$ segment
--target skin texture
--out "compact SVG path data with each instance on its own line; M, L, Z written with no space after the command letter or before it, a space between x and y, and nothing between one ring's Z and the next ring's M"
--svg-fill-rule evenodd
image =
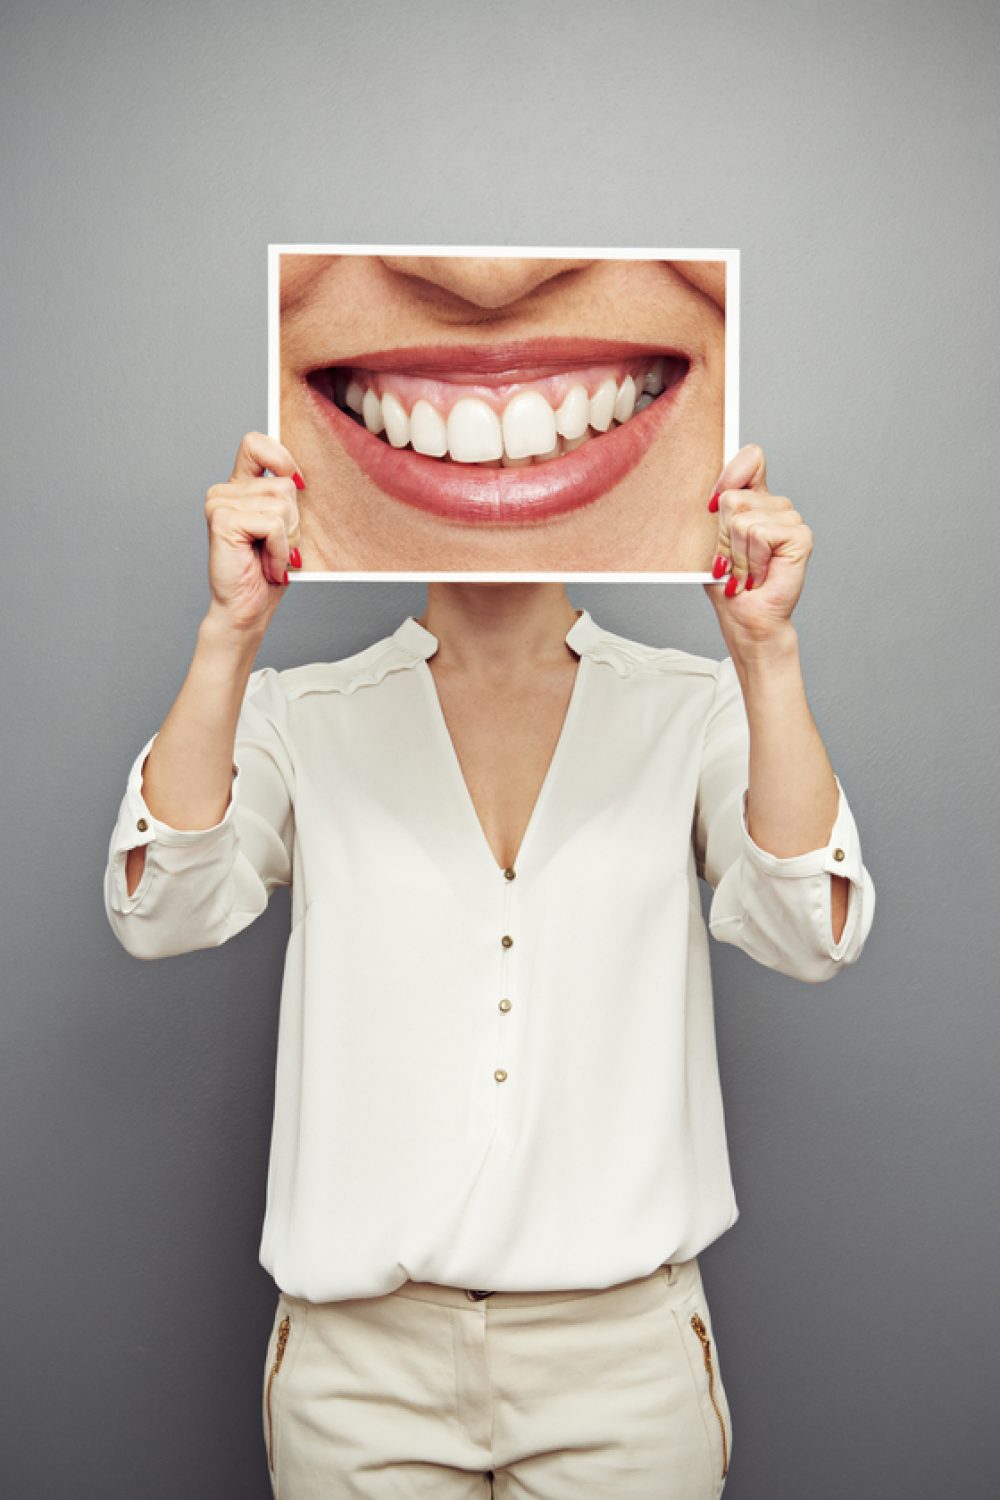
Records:
M301 506L303 568L320 571L544 571L573 572L706 571L711 565L714 525L704 508L722 464L725 306L725 263L448 257L284 255L281 264L281 439L299 460L308 487ZM420 344L474 344L549 336L577 336L628 340L652 349L679 343L693 358L676 410L638 464L615 487L575 512L525 525L468 525L424 513L385 494L350 458L324 419L304 378L310 370L347 362L357 353Z

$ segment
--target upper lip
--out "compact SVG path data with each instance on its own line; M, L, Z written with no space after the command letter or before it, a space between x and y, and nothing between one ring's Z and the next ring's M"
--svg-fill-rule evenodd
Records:
M691 359L693 353L678 346L582 337L549 337L480 344L446 344L414 345L341 356L313 368L355 367L370 370L399 370L416 375L425 373L475 376L483 380L507 381L535 379L579 366L642 356L655 357L661 355Z

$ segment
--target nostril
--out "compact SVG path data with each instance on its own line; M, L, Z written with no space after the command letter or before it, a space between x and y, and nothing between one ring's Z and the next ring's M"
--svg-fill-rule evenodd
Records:
M384 256L378 258L389 271L406 277L411 290L425 302L453 311L456 307L467 314L470 307L489 313L512 307L535 296L544 297L551 283L576 273L594 263L590 260L564 260L545 258L434 256L404 257Z

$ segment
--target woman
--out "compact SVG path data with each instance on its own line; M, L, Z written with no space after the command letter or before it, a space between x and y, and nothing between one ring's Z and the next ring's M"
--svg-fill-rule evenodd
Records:
M285 254L280 255L280 436L310 476L303 508L301 550L306 570L453 572L707 572L713 538L702 503L722 465L726 302L726 262L431 255Z
M264 1431L275 1493L288 1500L309 1496L589 1496L687 1500L722 1493L731 1455L732 1425L696 1256L735 1221L715 1049L707 940L697 876L713 885L710 931L768 966L815 983L856 960L872 922L874 895L851 814L806 703L792 618L811 549L811 532L787 499L768 493L761 449L744 447L725 468L707 507L718 527L718 585L707 585L730 657L722 662L619 638L570 605L561 584L431 584L425 616L347 660L252 673L253 660L294 565L302 475L282 445L253 433L243 440L230 482L208 491L210 600L189 672L163 727L136 757L111 845L105 890L109 921L129 952L148 959L221 943L255 920L276 885L292 883L292 920L282 993L273 1136L261 1260L281 1289L262 1391Z

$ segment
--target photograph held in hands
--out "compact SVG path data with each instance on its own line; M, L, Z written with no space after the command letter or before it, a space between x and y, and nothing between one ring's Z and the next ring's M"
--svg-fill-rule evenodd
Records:
M704 581L710 577L716 529L705 507L725 462L737 451L738 252L732 250L592 251L543 249L272 245L269 249L269 432L294 454L307 484L301 501L303 570L296 578L418 578Z

